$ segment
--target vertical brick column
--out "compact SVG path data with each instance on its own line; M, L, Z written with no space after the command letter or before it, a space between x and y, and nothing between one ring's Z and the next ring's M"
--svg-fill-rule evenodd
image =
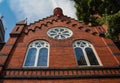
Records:
M9 58L11 55L12 50L15 46L17 39L19 39L20 34L21 36L22 31L24 28L26 24L22 24L18 23L18 25L17 23L13 30L11 34L10 32L10 37L6 44L4 46L0 53L0 71L2 74L2 69L6 66L8 61L9 61Z

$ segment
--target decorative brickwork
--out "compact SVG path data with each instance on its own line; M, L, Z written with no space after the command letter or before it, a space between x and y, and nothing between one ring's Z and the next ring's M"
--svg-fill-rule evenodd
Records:
M10 37L8 41L3 48L0 53L0 83L35 83L33 82L40 83L90 83L108 83L110 82L115 83L119 83L120 81L120 51L114 44L111 39L104 38L105 29L101 26L95 27L93 28L83 24L83 23L71 18L64 15L63 14L61 9L57 7L54 11L54 15L51 16L38 21L29 25L27 25L25 20L18 23L16 25L12 32L10 33ZM28 47L31 42L35 41L38 40L43 40L48 42L50 46L49 57L49 66L44 68L39 67L25 68L23 66ZM78 67L76 60L74 50L72 45L75 40L82 40L89 41L94 47L100 61L102 65L85 67ZM59 26L65 27L69 29L73 32L72 36L66 39L54 39L48 36L47 31L52 28Z

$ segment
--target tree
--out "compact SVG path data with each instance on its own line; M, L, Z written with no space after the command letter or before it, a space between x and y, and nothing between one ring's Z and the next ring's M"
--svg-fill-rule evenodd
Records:
M112 15L107 16L108 20L108 27L109 27L106 34L107 37L110 38L116 42L117 41L119 41L120 27L120 10L119 12ZM103 16L103 18L104 18L104 17ZM103 21L104 23L104 20Z
M114 40L114 41L118 41L118 36L120 32L120 1L118 0L71 0L75 2L76 14L77 17L79 21L83 21L86 24L90 26L96 26L106 24L108 25L108 29L106 35L108 37Z

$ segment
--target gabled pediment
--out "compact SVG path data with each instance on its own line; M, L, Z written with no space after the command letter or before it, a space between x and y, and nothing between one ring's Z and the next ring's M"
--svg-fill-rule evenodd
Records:
M56 8L54 11L54 15L48 16L50 17L43 18L43 19L30 24L27 26L26 27L24 31L25 34L28 34L30 30L31 31L35 31L38 27L40 29L44 27L42 26L46 27L50 27L54 25L55 23L59 23L57 24L62 23L64 23L60 26L65 26L65 25L69 27L70 26L74 28L75 28L75 27L79 29L77 30L80 30L86 33L90 33L92 35L104 36L105 31L103 27L101 26L95 27L91 27L87 25L86 25L83 23L79 21L64 15L62 12L63 11L59 8Z
M54 10L54 14L48 17L44 18L41 20L35 22L28 25L24 25L26 24L26 20L21 21L17 23L14 29L10 35L13 36L20 36L18 35L22 33L27 34L29 34L29 32L34 32L39 29L39 30L44 28L48 28L47 29L51 27L60 26L66 27L74 29L76 29L76 31L85 32L83 33L88 33L88 35L92 35L101 36L103 37L105 32L105 29L101 26L95 27L91 27L87 25L84 24L84 23L74 19L74 18L69 17L65 15L62 13L62 9L61 8L57 8Z

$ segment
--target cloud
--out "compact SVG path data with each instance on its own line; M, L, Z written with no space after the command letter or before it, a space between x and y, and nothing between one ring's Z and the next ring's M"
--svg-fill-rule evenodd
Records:
M53 15L53 11L55 7L60 7L64 10L63 11L64 14L73 18L76 18L75 13L74 3L70 0L9 0L10 7L11 9L15 14L17 19L19 20L23 19L27 17L28 18L28 22L33 22L40 19L45 18L48 16Z
M0 0L0 2L1 4L3 0Z

